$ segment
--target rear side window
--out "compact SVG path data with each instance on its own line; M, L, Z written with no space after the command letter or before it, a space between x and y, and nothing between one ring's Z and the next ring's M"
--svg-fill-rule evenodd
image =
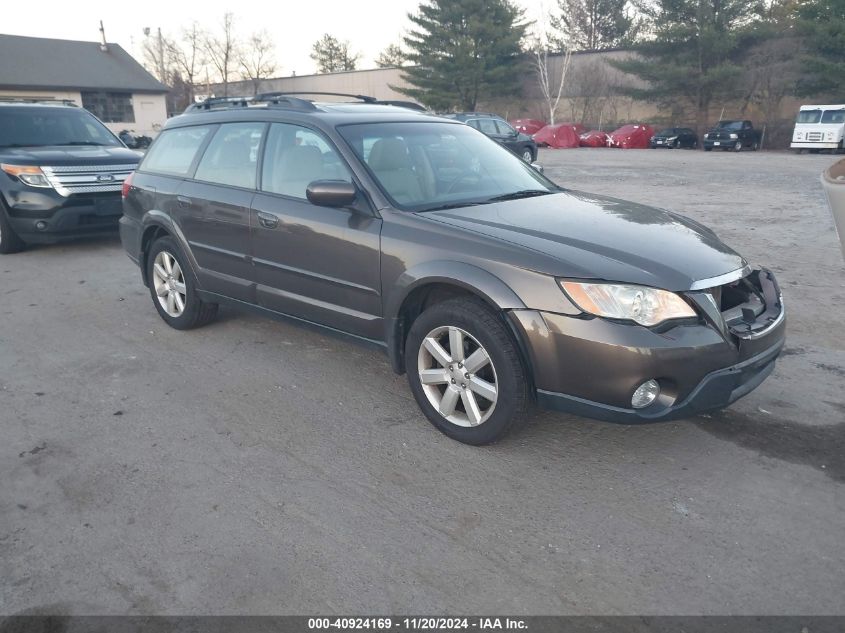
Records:
M352 183L351 174L336 150L319 133L307 128L290 124L273 123L270 128L264 156L261 190L306 200L306 188L312 182L318 180L340 180Z
M482 133L495 135L499 133L498 132L495 121L491 119L480 119L478 128Z
M198 126L194 127L180 128L163 131L154 142L141 163L140 170L178 176L186 176L189 172L197 153L211 130L210 126Z
M500 134L511 136L512 135L516 135L516 131L507 123L503 121L497 121L496 124L498 128Z
M257 171L258 153L265 127L265 123L257 122L255 123L234 123L221 125L210 142L197 168L195 179L220 184L245 188L255 188Z

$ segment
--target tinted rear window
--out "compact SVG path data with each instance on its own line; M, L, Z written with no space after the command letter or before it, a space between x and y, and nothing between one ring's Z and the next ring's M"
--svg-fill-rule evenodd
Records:
M179 176L187 176L198 151L211 130L211 126L198 126L194 127L180 128L163 131L154 142L141 163L140 170Z
M205 152L197 168L195 179L210 182L245 188L254 188L256 183L258 152L265 127L265 123L232 123L221 125Z

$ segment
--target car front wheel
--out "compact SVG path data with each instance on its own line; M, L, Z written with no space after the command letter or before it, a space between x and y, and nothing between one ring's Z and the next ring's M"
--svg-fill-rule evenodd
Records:
M413 323L406 342L406 366L410 387L419 406L432 424L447 436L466 444L483 445L497 441L526 420L530 402L528 381L517 347L505 325L485 303L475 298L458 298L436 304L423 312Z
M742 142L741 140L737 140L734 145L734 151L738 152L742 150L743 146Z
M202 301L196 292L196 280L183 252L176 242L171 237L163 237L154 242L147 259L147 278L152 299L159 314L166 323L175 329L186 330L204 325L215 318L219 305Z
M530 163L534 162L533 161L533 153L531 149L529 148L525 148L522 153L522 158L525 162Z

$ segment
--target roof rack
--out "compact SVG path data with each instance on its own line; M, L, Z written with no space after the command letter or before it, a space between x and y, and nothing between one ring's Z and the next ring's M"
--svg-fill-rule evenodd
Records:
M293 95L336 96L354 98L366 103L376 103L378 100L374 97L365 95L334 92L308 91L283 91L279 92L272 92L260 94L255 98L258 100L263 100L267 98L288 96Z
M78 107L80 106L74 101L70 99L58 99L50 97L20 97L0 96L0 102L23 103L59 104L67 106Z
M286 96L282 93L266 93L252 97L243 96L221 97L210 97L201 102L189 105L184 112L213 111L217 110L245 108L256 105L263 104L267 107L279 107L287 109L306 110L317 110L316 106L310 101Z

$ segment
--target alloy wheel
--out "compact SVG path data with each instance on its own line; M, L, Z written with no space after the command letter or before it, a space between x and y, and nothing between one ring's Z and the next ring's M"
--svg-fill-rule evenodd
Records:
M530 163L532 162L533 155L531 151L529 150L525 150L522 156L524 161Z
M418 353L418 373L422 388L429 402L447 421L462 427L475 427L487 421L494 411L498 396L498 383L495 369L491 357L477 339L464 330L451 326L441 326L429 332L423 340Z
M156 295L161 307L170 317L177 318L185 312L187 288L186 288L184 274L176 258L170 253L166 251L160 251L155 258L153 266L153 283Z

